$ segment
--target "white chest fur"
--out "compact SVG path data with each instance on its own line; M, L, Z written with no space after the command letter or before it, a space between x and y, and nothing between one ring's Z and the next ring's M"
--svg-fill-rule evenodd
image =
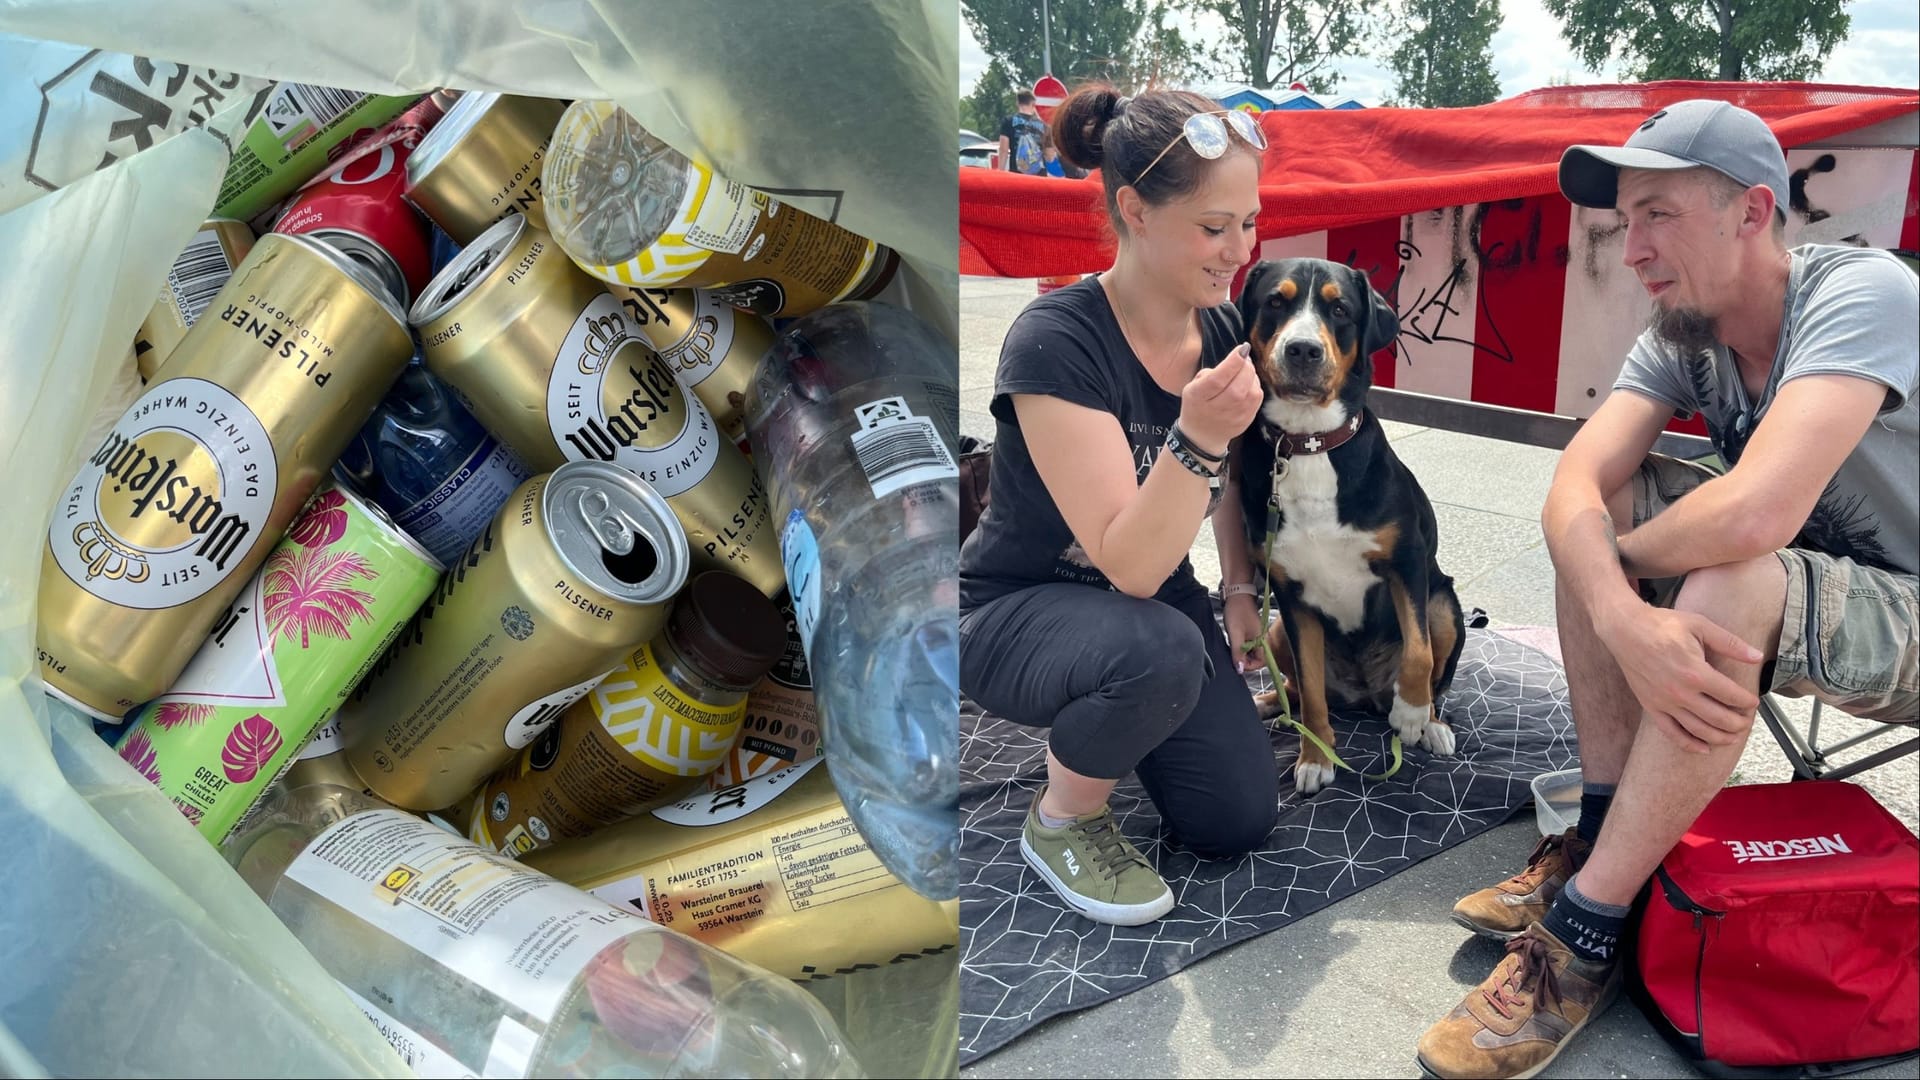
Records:
M1369 567L1366 555L1376 547L1374 534L1339 523L1336 505L1337 478L1331 462L1325 455L1293 457L1275 489L1283 516L1282 530L1273 541L1272 558L1288 578L1302 585L1302 600L1330 617L1343 632L1353 632L1363 626L1367 591L1381 581Z

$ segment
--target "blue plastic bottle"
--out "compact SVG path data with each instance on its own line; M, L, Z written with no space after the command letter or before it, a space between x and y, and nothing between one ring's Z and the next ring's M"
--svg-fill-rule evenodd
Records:
M449 566L493 518L502 503L531 472L518 457L485 430L444 384L426 370L417 354L340 458L334 471L392 515L396 524Z
M765 473L800 635L811 668L823 750L832 779L857 828L888 870L923 896L942 901L958 894L957 386L954 347L904 308L872 302L834 305L798 319L761 361L747 399L747 424L755 462Z

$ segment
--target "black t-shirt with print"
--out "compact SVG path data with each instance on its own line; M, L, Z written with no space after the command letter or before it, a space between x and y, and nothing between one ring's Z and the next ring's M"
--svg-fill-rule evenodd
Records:
M1157 385L1128 346L1102 285L1090 278L1035 299L1014 322L1004 342L990 410L996 421L987 510L961 550L960 605L962 612L1025 587L1066 581L1111 589L1110 581L1090 563L1032 463L1010 394L1044 394L1111 414L1120 422L1134 453L1137 483L1144 481L1180 411L1180 398ZM1228 304L1201 311L1202 367L1217 365L1242 340L1237 309ZM1189 560L1183 560L1156 595L1163 600L1201 589Z

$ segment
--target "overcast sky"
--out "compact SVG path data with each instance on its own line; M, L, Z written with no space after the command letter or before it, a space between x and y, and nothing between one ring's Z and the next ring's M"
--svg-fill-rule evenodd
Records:
M1920 8L1913 0L1855 0L1847 6L1853 22L1848 40L1836 47L1818 81L1912 88L1920 85ZM1557 76L1577 84L1619 81L1618 71L1596 72L1584 68L1559 34L1559 21L1546 12L1540 0L1501 0L1503 23L1493 40L1493 62L1502 98L1549 85ZM1366 105L1376 105L1393 90L1393 75L1384 65L1368 57L1343 60L1341 93L1353 95ZM960 93L968 93L986 66L988 58L969 33L963 19L960 31ZM1224 35L1224 27L1217 22L1211 27L1197 27L1203 33ZM1232 81L1224 71L1216 82ZM1023 73L1029 81L1040 73Z

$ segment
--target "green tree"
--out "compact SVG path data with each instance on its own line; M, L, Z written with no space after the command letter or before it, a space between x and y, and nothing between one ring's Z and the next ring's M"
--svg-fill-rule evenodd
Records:
M1389 40L1396 45L1384 59L1397 76L1393 105L1429 108L1460 107L1489 103L1499 97L1499 85L1492 66L1491 40L1502 19L1498 0L1407 0L1388 18Z
M1612 58L1624 62L1628 79L1640 80L1793 81L1815 77L1833 48L1847 36L1851 24L1844 0L1545 0L1546 9L1563 22L1562 34L1587 66L1597 71Z
M1102 78L1129 92L1157 80L1164 84L1194 76L1196 50L1166 19L1167 0L1047 0L1053 74L1071 87ZM1002 69L1017 89L1030 87L1045 70L1040 4L1032 0L965 0L960 10L976 42ZM1000 119L1013 110L1010 94L993 121L996 130ZM991 66L969 99L976 99L991 76Z
M979 133L990 140L996 137L1001 121L1014 111L1017 88L1014 78L1004 62L996 58L990 61L970 94L960 100L960 123L962 127Z
M1339 75L1332 65L1338 60L1358 54L1381 11L1381 0L1184 0L1190 10L1216 15L1228 24L1230 61L1240 78L1258 90L1308 81L1322 94L1338 87Z

